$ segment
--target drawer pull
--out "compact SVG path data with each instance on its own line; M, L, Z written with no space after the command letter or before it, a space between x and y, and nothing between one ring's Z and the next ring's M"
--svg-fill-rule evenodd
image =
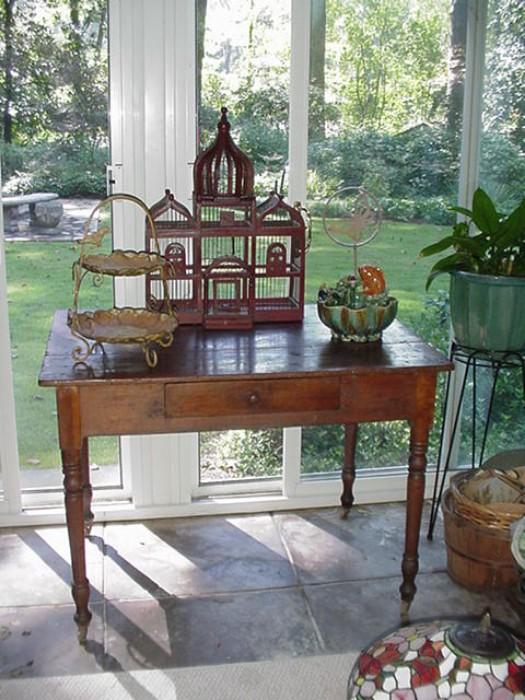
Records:
M260 395L256 392L252 392L249 396L248 400L250 405L254 406L254 405L258 404L260 400Z

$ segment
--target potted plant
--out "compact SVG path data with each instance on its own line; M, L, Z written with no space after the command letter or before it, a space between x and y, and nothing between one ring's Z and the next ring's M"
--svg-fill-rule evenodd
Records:
M467 220L455 223L452 233L441 240L424 248L419 255L424 257L440 253L452 247L453 253L435 262L427 280L427 290L435 277L446 272L450 273L450 310L455 339L459 344L472 348L494 351L505 351L518 350L525 347L525 199L509 214L499 213L489 195L479 187L474 194L471 210L461 207L454 207L450 209L464 215ZM476 227L477 232L471 232L471 223Z

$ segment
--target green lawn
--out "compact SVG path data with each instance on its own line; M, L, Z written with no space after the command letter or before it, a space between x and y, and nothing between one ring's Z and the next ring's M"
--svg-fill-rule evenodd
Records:
M69 307L72 301L71 265L78 256L78 247L72 243L18 242L6 242L8 294L20 458L22 468L43 468L56 467L60 461L58 456L54 391L38 387L37 379L54 309ZM399 299L399 318L410 323L415 322L421 314L425 279L432 262L427 259L418 260L418 253L421 248L443 236L443 227L401 223L385 223L378 237L372 243L361 250L359 262L378 265L384 269L390 292ZM352 265L352 254L333 244L321 230L320 222L315 220L312 246L307 258L307 301L314 301L321 283L334 284L340 276L350 273ZM82 287L81 306L94 308L111 304L111 283L107 280L100 289ZM116 457L116 442L114 438L101 438L94 442L91 452L92 461L102 465L114 462ZM445 282L435 282L436 289Z
M57 467L60 463L58 449L54 390L38 387L38 376L54 311L58 308L68 308L72 302L72 287L71 265L79 256L78 246L71 243L5 242L8 283L8 303L12 348L12 355L20 460L21 468L44 468ZM101 438L94 441L90 453L92 462L103 464L114 463L116 458L116 438ZM112 293L111 283L106 283L98 290L87 285L81 300L86 307L111 305Z
M369 244L359 249L358 258L359 264L368 264L380 266L384 271L390 293L399 299L398 317L405 322L414 324L420 316L425 295L425 283L428 273L434 262L431 258L417 258L421 248L443 237L447 227L424 224L385 222L377 238ZM316 301L318 287L323 283L333 286L339 278L352 272L353 264L353 256L351 250L345 250L331 241L324 232L320 221L314 221L312 245L307 257L306 297L308 301ZM446 276L433 282L432 294L445 287L448 281Z

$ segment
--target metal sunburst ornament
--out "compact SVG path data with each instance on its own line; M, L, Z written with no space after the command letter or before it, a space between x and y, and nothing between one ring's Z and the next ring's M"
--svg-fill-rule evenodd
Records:
M321 286L318 296L318 313L322 322L330 328L334 339L359 342L370 342L380 340L382 331L395 319L397 311L397 300L388 295L383 272L380 268L369 265L358 265L358 249L372 241L379 232L382 220L382 209L378 200L362 187L345 187L336 192L328 198L322 216L325 232L332 241L343 248L351 248L353 255L353 272L338 281L336 287Z

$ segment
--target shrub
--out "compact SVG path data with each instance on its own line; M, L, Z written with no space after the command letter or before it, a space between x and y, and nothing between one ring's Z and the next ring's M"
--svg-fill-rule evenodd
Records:
M416 216L416 205L414 199L404 199L384 198L382 201L384 217L386 218L398 221L412 221Z
M201 464L204 469L209 468L218 469L228 474L232 474L238 477L251 477L272 476L281 472L282 462L282 430L229 430L231 431L211 432L201 434Z
M106 189L105 165L108 161L108 150L106 146L92 147L88 142L67 142L61 143L52 142L32 145L2 148L2 168L5 179L3 189L8 193L21 194L33 191L55 191L61 196L74 196L78 195L104 197Z

